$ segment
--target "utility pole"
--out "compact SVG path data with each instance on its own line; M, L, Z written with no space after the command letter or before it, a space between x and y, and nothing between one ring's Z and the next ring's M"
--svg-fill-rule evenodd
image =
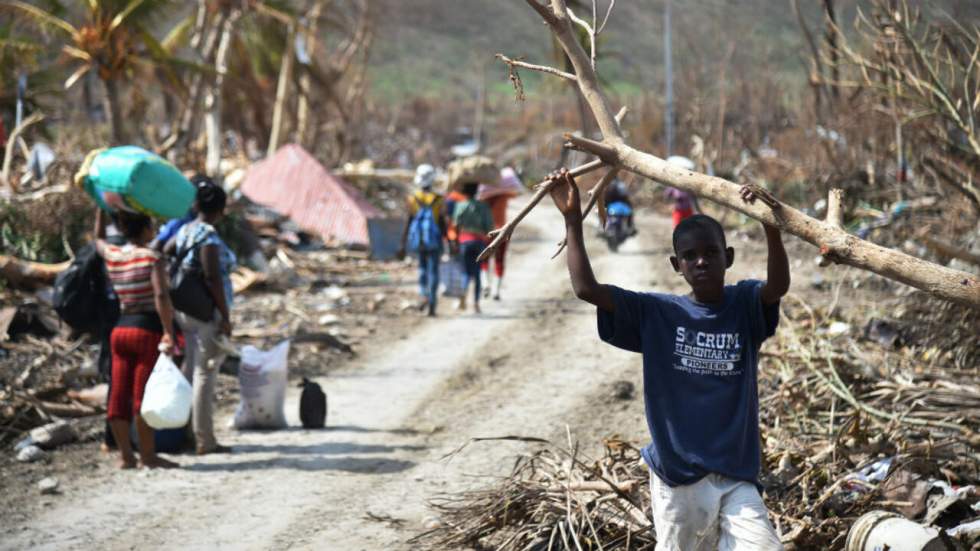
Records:
M671 28L672 24L671 17L671 8L672 0L665 0L664 26L665 86L665 129L666 153L665 158L673 154L674 136L674 102L673 79L672 47Z

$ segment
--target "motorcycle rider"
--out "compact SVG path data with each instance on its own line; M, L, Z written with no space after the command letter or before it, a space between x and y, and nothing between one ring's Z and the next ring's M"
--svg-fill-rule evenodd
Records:
M631 212L627 219L627 225L628 235L632 236L636 235L637 231L634 224L633 205L631 201L629 191L624 181L618 178L608 185L604 194L604 203L607 207L612 204L618 202L623 203L629 207Z

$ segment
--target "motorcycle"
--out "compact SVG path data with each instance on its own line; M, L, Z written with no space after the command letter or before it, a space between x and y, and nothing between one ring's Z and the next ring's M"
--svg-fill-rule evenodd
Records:
M633 209L625 202L617 201L607 205L607 220L603 235L611 252L616 252L621 244L633 233L630 227L629 221L633 213Z

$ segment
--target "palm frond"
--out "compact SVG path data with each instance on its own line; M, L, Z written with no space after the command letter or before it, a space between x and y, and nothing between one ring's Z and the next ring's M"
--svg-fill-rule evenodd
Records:
M127 6L112 19L109 28L110 33L116 29L131 15L146 1L144 0L131 0Z
M88 64L83 64L65 81L64 85L64 89L67 90L71 88L75 83L91 70L92 65Z
M92 62L93 60L92 56L87 52L76 47L68 45L64 45L61 50L71 57L78 59L85 62Z
M6 7L18 10L42 27L49 28L57 28L73 36L77 34L78 30L72 25L66 21L40 8L19 0L2 0L0 3L0 8Z
M43 49L39 44L14 39L0 38L0 52L9 51L21 54L32 54L42 50Z
M195 15L191 14L175 25L159 42L162 49L172 55L177 49L186 44L195 24Z

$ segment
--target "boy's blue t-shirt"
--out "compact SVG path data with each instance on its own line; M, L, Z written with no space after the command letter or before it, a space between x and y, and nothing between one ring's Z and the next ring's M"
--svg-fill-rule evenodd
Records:
M760 295L763 281L746 280L724 288L724 301L718 305L701 304L686 296L655 293L637 293L609 286L615 305L615 313L598 310L598 329L601 340L623 349L643 353L643 371L646 418L653 442L641 452L648 466L670 486L690 484L711 473L756 484L761 466L757 382L758 353L762 342L774 333L778 320L778 305L763 306Z

